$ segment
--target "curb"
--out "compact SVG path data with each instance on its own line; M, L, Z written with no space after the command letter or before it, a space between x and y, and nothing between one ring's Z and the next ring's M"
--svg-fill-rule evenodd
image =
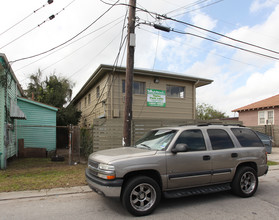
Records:
M33 198L46 197L56 196L63 195L67 195L83 193L88 193L93 191L87 186L76 186L78 187L60 188L48 189L38 190L26 191L10 192L6 192L0 193L0 201L14 200L19 199Z
M279 170L279 165L271 165L273 166L269 166L269 173L270 171ZM268 176L268 173L267 174Z

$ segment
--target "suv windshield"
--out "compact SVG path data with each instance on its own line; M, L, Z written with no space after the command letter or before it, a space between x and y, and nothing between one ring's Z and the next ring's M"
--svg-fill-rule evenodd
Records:
M153 130L149 132L136 142L135 147L140 148L148 149L153 150L165 150L168 145L174 136L176 134L177 130L159 129L161 130Z

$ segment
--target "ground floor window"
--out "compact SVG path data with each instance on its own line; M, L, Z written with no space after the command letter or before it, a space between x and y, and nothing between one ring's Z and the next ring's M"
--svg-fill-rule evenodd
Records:
M259 125L263 125L274 124L274 110L268 110L264 111L259 111L258 114L258 123Z

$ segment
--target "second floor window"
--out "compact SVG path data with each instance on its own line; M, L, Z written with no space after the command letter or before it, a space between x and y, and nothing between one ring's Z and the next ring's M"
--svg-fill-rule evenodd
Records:
M96 91L96 97L99 98L100 94L100 86L97 86Z
M88 106L91 102L91 94L88 94Z
M167 89L166 93L167 97L182 98L186 97L185 96L185 87L179 86L167 85Z
M134 81L133 84L133 94L145 94L145 82ZM125 80L122 80L122 92L125 93Z

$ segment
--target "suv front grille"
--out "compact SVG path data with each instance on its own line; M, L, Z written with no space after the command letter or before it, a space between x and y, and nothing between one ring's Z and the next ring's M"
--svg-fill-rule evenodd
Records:
M88 163L89 173L94 176L98 176L98 167L99 163L91 160L90 159Z
M92 167L98 169L99 162L98 164L98 162L92 161L90 160L88 164Z

